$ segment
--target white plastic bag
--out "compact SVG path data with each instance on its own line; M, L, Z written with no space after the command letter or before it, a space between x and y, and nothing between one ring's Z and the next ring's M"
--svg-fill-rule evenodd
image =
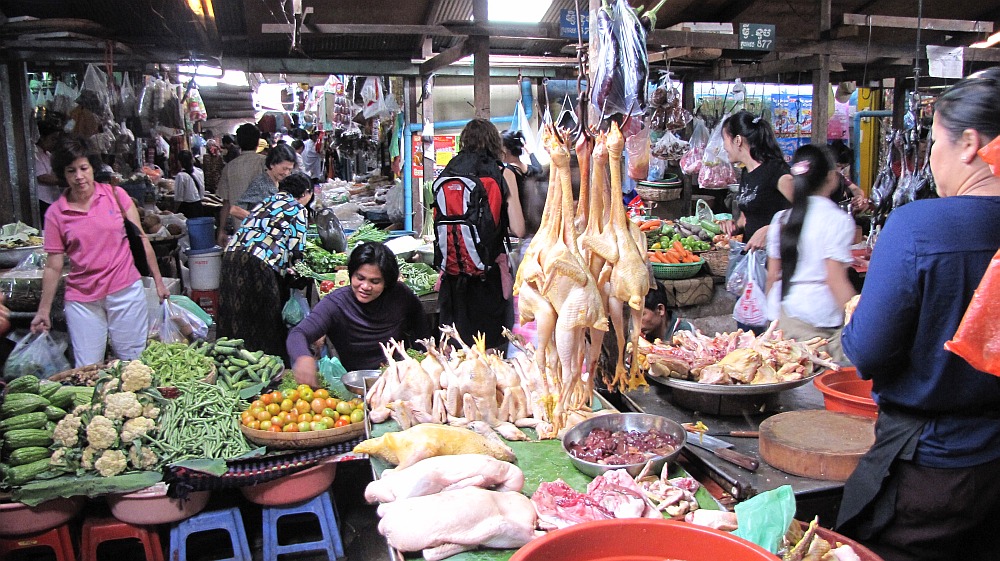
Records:
M161 305L162 317L159 334L160 341L166 343L187 342L205 338L208 334L208 326L203 320L180 306L174 304L167 298Z
M725 150L722 129L725 119L724 117L714 129L707 145L706 145L701 168L698 175L699 187L703 189L717 189L726 188L729 184L736 183L737 179L732 165Z
M377 77L368 76L366 79L361 91L361 96L364 103L363 110L363 114L366 119L375 117L383 114L388 115L388 110L386 104L383 90L381 84L381 80Z
M767 307L767 300L762 284L766 278L760 278L760 273L757 266L751 266L755 261L755 255L758 251L752 250L747 254L747 281L739 298L736 303L733 314L734 319L738 322L753 326L759 326L767 323L766 311Z
M17 342L15 347L10 354L4 367L3 374L5 379L9 380L29 374L34 375L41 379L45 379L59 372L70 369L70 364L65 355L68 343L55 339L48 331L38 335L29 332Z
M690 175L696 175L700 172L706 146L710 136L709 132L702 119L696 118L694 122L693 132L686 151L680 159L680 166L683 173Z

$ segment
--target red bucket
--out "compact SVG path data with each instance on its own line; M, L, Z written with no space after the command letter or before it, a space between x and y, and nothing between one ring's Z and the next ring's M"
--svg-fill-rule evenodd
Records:
M836 371L830 370L821 374L814 379L815 386L823 393L825 408L828 410L864 416L871 418L877 418L878 408L872 397L872 380L863 380L858 377L856 369L851 367L841 369Z

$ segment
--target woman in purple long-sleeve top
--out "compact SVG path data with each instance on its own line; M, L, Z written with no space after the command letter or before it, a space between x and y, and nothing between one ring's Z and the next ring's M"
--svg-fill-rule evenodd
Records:
M391 339L412 341L429 335L422 306L417 296L403 283L398 282L399 270L395 255L383 243L367 242L357 246L351 254L348 263L350 285L335 290L322 299L304 320L291 330L287 339L287 347L297 382L316 386L318 382L316 362L308 345L325 335L328 341L336 350L342 364L349 371L363 369L376 369L386 360L379 345Z

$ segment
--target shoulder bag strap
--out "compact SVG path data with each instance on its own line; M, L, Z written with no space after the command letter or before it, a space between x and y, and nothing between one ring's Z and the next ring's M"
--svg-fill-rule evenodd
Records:
M131 222L128 218L117 196L116 190L115 186L109 186L111 191L111 195L113 199L116 203L120 211L123 221L127 221ZM146 237L144 230L138 225L133 222L131 223L137 228L139 236L142 238Z

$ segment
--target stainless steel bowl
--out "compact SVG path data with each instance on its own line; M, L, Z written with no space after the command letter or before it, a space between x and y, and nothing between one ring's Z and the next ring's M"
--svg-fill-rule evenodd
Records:
M595 428L607 429L612 431L625 430L647 431L651 429L655 429L675 437L678 443L674 451L667 455L653 457L652 473L659 474L665 464L676 459L686 441L686 432L680 424L661 416L642 413L615 413L593 417L577 425L565 433L562 439L563 449L574 466L582 472L593 477L615 469L626 469L633 477L637 476L647 461L633 464L617 465L600 464L582 460L570 454L568 445L582 441Z
M364 396L367 391L379 376L381 374L380 370L374 369L370 370L357 370L348 372L343 375L341 379L347 389L357 395Z
M0 269L12 268L16 266L28 255L37 250L39 251L43 250L43 246L40 245L36 246L30 246L7 249L0 249Z

